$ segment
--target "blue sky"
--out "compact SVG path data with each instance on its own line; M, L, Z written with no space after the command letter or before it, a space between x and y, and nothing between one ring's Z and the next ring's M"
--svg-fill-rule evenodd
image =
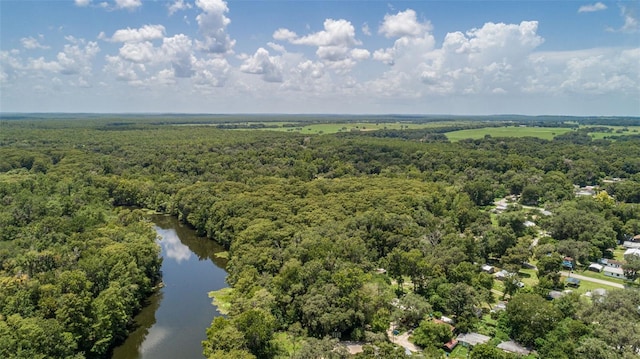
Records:
M253 1L193 0L149 1L134 0L14 1L0 0L0 112L112 112L235 113L326 113L493 114L640 115L640 1L626 1Z

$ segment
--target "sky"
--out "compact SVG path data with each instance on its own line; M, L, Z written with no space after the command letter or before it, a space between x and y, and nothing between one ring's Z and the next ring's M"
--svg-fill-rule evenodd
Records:
M176 113L272 113L493 115L498 114L605 116L640 116L640 1L482 1L373 1L181 0L153 1L131 0L0 0L0 112Z

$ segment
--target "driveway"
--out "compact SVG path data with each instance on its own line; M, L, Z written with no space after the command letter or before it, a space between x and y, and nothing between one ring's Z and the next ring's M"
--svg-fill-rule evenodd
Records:
M421 351L421 349L409 341L409 337L412 333L409 331L398 335L394 335L393 332L396 328L394 323L391 323L389 328L387 332L388 337L391 342L400 346L411 352L417 352Z

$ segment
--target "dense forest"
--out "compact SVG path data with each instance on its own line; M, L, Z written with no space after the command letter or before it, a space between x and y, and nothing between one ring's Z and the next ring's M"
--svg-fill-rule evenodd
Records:
M640 351L640 295L635 284L589 299L574 293L549 301L549 291L566 289L561 274L564 257L571 257L581 266L612 256L618 242L640 233L640 138L634 135L597 140L590 136L605 120L572 118L565 125L561 118L535 118L536 123L573 129L551 140L486 136L481 139L449 142L445 133L457 129L504 125L503 118L485 123L471 121L430 128L313 135L234 128L236 121L207 123L207 118L167 119L123 118L0 120L0 358L102 358L127 335L132 318L161 279L159 251L152 226L140 208L173 215L194 228L204 239L217 241L229 251L230 314L214 319L202 347L207 358L340 358L349 356L336 344L340 339L366 342L358 358L405 358L405 349L390 343L387 333L392 322L401 331L412 330L412 341L424 349L420 355L430 358L445 355L442 346L454 336L448 326L432 319L444 316L455 319L455 333L478 332L492 337L491 342L473 347L471 358L515 358L495 346L512 338L535 352L529 356L544 358L632 358ZM515 274L497 291L495 278L481 269L486 262ZM535 285L520 286L520 270L535 262ZM630 257L623 270L633 280L640 274L640 259ZM495 198L514 198L503 213L491 213ZM575 186L598 186L597 195L575 197ZM504 311L490 311L499 300L508 300ZM623 126L638 125L638 119L616 119ZM542 234L524 223L535 221Z

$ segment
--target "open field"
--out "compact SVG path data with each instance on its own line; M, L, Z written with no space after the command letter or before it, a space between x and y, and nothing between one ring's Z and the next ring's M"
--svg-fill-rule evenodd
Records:
M612 129L612 132L591 132L590 135L593 139L601 139L608 138L614 136L640 135L640 126L605 126ZM600 126L581 126L581 128L588 127L602 127Z
M292 122L275 122L265 123L264 125L269 127L258 128L254 128L260 130L264 130L286 132L293 132L307 134L329 134L342 132L359 131L371 131L387 129L394 130L431 128L438 127L453 126L468 123L466 122L453 122L449 121L443 122L414 123L410 122L346 122L304 124ZM261 124L251 122L252 125Z
M446 135L450 141L455 142L464 139L472 138L473 139L479 139L487 135L494 137L536 137L549 140L558 135L571 131L569 128L553 127L518 127L511 126L507 127L492 127L455 131L446 133Z

